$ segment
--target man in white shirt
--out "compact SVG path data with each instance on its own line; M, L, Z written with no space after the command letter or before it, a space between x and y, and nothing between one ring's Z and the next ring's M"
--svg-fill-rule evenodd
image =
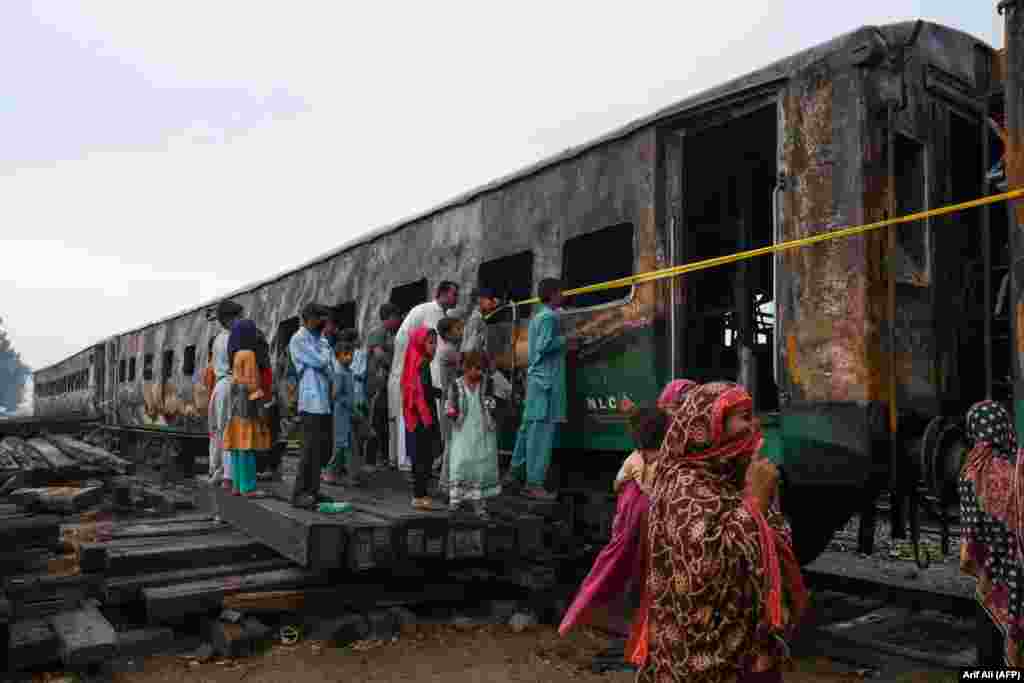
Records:
M395 350L388 382L389 416L391 422L389 458L403 471L411 471L411 463L405 453L405 428L402 413L401 390L401 380L406 350L411 332L417 328L425 326L435 330L438 322L445 316L446 311L455 307L458 302L458 285L453 282L445 280L440 283L436 289L435 300L417 305L409 311L396 335L394 345ZM439 370L432 364L432 374L436 379Z

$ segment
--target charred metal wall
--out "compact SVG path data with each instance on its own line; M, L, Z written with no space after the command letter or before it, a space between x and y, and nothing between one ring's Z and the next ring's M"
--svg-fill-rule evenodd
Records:
M627 138L603 146L488 193L471 202L448 209L236 298L273 343L280 323L296 316L303 305L313 300L332 305L355 300L359 331L364 334L378 323L378 308L389 300L391 289L426 277L430 294L442 279L450 279L462 285L460 305L455 314L464 317L472 304L467 295L477 283L477 271L482 262L528 250L534 253L533 282L562 275L562 247L568 239L624 222L634 224L637 268L647 270L663 265L664 243L658 239L654 207L654 171L656 147L654 129L645 129ZM208 340L219 332L219 324L207 320L204 312L194 312L113 340L115 359L137 357L136 380L116 384L111 396L118 424L204 431L208 396L200 381L207 364ZM628 313L606 306L597 311L570 316L571 325L586 327L609 319L651 314L655 304L656 285L638 287ZM182 354L188 345L196 345L196 368L190 377L181 376ZM163 351L174 349L174 365L169 382L163 383ZM525 365L526 337L524 320L517 344L518 364ZM144 355L153 353L153 380L143 379ZM509 353L498 350L507 365L511 360ZM110 372L118 372L116 359Z
M1024 77L1021 70L1024 66L1024 6L1019 1L1009 0L999 4L1005 16L1006 74L1005 84L1007 144L1007 178L1011 189L1018 189L1024 186ZM1011 242L1013 255L1012 270L1013 300L1016 311L1012 319L1015 341L1014 349L1016 418L1018 430L1024 427L1024 352L1024 249L1024 235L1021 230L1024 225L1024 202L1016 201L1010 220Z
M923 210L949 203L949 110L975 97L989 56L971 36L925 26L902 71L892 69L882 61L886 47L906 41L913 25L903 23L880 32L876 57L851 60L840 51L796 74L783 92L782 107L785 130L781 154L787 185L783 201L782 239L787 240L883 219L891 215L887 152L889 103L897 105L895 131L923 149ZM785 326L780 363L784 369L782 390L794 402L889 402L891 364L895 363L895 397L900 409L935 415L941 394L956 382L950 374L958 363L940 317L948 308L934 305L957 284L936 261L936 236L957 223L955 218L898 226L896 251L890 255L885 230L786 252L780 260L780 318ZM896 316L892 319L887 306L889 269L893 267L896 284ZM895 348L890 347L889 326L895 326Z
M868 270L869 237L855 237L784 252L780 260L779 317L785 340L781 349L781 392L794 402L863 401L877 399L877 360L871 352L878 342L878 326L869 306L873 276ZM782 142L782 168L788 183L782 199L781 240L787 241L825 232L840 226L857 224L863 220L862 154L864 85L856 69L824 59L795 76L783 91L781 108L786 130Z

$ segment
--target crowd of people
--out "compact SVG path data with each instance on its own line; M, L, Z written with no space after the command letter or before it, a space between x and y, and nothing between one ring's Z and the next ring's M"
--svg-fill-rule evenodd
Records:
M624 657L639 669L640 681L780 681L792 635L808 601L788 524L779 509L777 468L759 454L764 440L747 389L730 382L699 383L683 379L670 382L652 407L626 406L636 446L613 481L618 503L611 537L565 615L560 633L601 617L629 637ZM531 498L551 499L545 485L557 428L566 421L565 353L576 345L560 328L561 282L547 278L537 288L541 304L529 323L525 405L510 468L503 480L498 471L496 406L511 396L511 385L496 367L488 348L485 316L499 305L489 289L474 291L476 307L465 323L447 315L458 303L458 285L443 281L433 300L415 307L405 316L391 303L380 308L380 323L361 344L357 330L341 329L329 308L312 302L302 310L302 326L288 342L289 374L302 431L302 454L290 501L297 507L311 507L322 501L320 481L362 486L365 465L386 464L411 474L413 508L437 509L428 483L437 474L437 492L454 512L465 504L486 520L486 501L511 484ZM1024 658L1024 476L1012 420L1002 405L984 400L967 414L968 439L974 444L961 471L961 570L978 579L979 664L1020 666ZM210 397L210 482L241 496L255 493L259 472L274 472L280 460L280 409L276 402L267 339L236 303L225 300L216 310L221 332L211 341L206 381ZM629 595L639 599L627 626Z
M361 341L356 329L340 329L340 322L331 308L314 302L303 307L300 326L287 344L289 394L301 431L302 451L290 503L308 509L328 499L320 492L320 482L362 487L368 467L389 466L408 473L412 487L412 507L422 510L443 509L442 497L453 512L467 505L482 519L488 516L486 500L501 493L503 486L519 486L525 495L548 500L555 495L544 489L557 427L566 417L565 354L575 343L561 333L555 309L562 305L561 282L552 278L539 283L541 304L529 327L526 408L508 477L502 482L498 462L498 408L511 399L512 385L498 368L489 349L486 318L500 303L491 288L473 291L474 307L465 322L451 315L460 297L457 283L441 281L432 300L412 308L405 316L393 303L380 307L380 323ZM209 390L210 482L237 495L256 495L258 478L272 475L280 461L279 435L282 412L275 394L267 339L238 304L226 300L216 309L221 332L211 341L206 381Z
M611 541L598 558L561 625L563 633L621 599L630 584L639 588L639 609L633 614L627 656L648 680L779 680L788 641L807 601L789 530L776 502L777 468L759 455L762 439L747 390L728 382L702 384L678 379L667 386L652 408L632 408L631 423L638 448L625 461L614 483L620 498ZM322 500L320 481L360 486L364 464L386 463L411 474L413 508L439 508L429 488L432 473L438 475L437 497L446 496L451 511L468 504L476 515L487 519L486 501L510 485L539 500L555 497L545 487L554 441L567 413L565 357L577 342L562 331L557 313L563 302L561 281L547 278L538 284L539 307L529 322L525 403L510 468L502 480L498 466L496 405L510 396L511 387L489 354L485 316L499 304L491 290L474 291L476 307L465 323L447 315L458 304L458 285L445 281L438 286L433 300L415 307L404 318L392 304L381 307L379 324L361 345L356 330L339 330L329 308L312 302L302 310L302 326L288 342L289 374L296 385L296 408L302 430L302 454L291 497L292 505L309 508ZM211 479L240 495L252 494L260 458L276 441L269 406L274 405L266 340L236 304L224 302L217 312L223 330L211 345Z

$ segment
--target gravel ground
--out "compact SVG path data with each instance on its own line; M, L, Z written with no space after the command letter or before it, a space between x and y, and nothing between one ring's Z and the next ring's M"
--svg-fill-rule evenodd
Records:
M914 557L911 540L892 540L891 535L891 526L886 513L880 513L876 524L874 557L896 561L913 561ZM959 559L959 538L956 526L950 533L950 553L943 558L941 551L940 535L937 530L921 529L921 549L926 552L932 564L942 564L957 567ZM845 527L837 532L827 550L856 553L859 522L859 516L855 515Z
M488 626L459 629L453 626L420 626L417 632L388 643L342 648L307 642L290 647L276 646L262 656L240 660L214 660L203 662L185 657L163 657L147 660L142 671L116 674L114 680L120 683L177 683L182 680L216 683L266 683L286 681L290 683L316 683L343 680L363 681L370 683L389 681L434 681L447 683L578 682L623 683L634 680L635 675L628 672L594 674L589 669L591 658L607 645L607 637L586 628L562 640L551 627L539 627L517 634L506 627ZM787 681L796 683L854 681L863 680L862 675L846 670L824 658L816 657L797 660L796 670L785 675ZM907 683L937 679L908 677L901 680Z

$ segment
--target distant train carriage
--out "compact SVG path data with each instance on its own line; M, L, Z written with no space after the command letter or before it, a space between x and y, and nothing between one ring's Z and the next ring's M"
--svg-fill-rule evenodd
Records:
M561 277L570 288L792 239L986 194L985 173L997 143L984 124L992 88L993 50L978 39L942 26L921 22L862 28L638 120L608 135L468 193L418 216L365 235L324 256L232 294L271 339L278 379L285 374L287 341L299 326L298 310L311 299L334 306L346 325L371 330L381 304L391 300L405 310L428 299L442 278L462 284L462 314L474 285L488 285L515 302L531 297L542 277ZM770 454L782 463L786 481L784 503L794 525L800 557L807 562L821 551L834 531L891 485L900 496L916 487L920 462L912 457L930 420L957 413L1009 373L1007 340L978 332L981 319L1002 330L989 308L979 308L982 284L997 288L1007 232L1005 214L993 208L902 226L892 245L883 233L873 233L660 281L573 297L562 317L566 331L584 340L570 360L570 423L561 433L552 477L564 492L586 499L581 527L611 513L607 487L630 444L620 404L650 402L670 377L735 378L749 386L766 424ZM200 380L209 340L218 330L210 303L112 338L96 349L106 381L91 384L112 433L132 431L148 438L204 437L207 396ZM530 308L516 305L499 312L489 330L500 366L522 387ZM517 415L503 425L501 444L506 456L514 443ZM36 405L63 411L63 404L43 394ZM971 367L981 357L993 359L981 373Z
M79 418L90 420L103 418L104 411L101 401L106 392L104 385L106 378L102 345L91 347L57 363L33 373L34 417Z

